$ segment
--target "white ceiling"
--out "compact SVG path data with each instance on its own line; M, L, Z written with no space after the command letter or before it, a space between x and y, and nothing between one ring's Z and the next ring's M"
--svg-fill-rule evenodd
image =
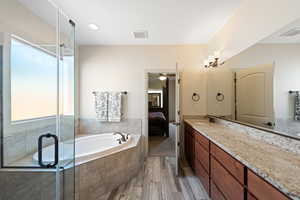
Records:
M226 22L240 4L242 0L54 0L56 4L64 10L76 23L77 37L79 44L90 44L94 45L98 44L107 45L142 44L198 44L207 43L212 37ZM46 12L41 12L41 0L19 0L35 11L36 13L44 18L48 18ZM149 38L145 40L141 39L134 39L132 31L148 30ZM88 28L89 23L93 23L99 26L99 31L93 31Z
M290 37L281 36L282 34L287 32L295 28L300 28L300 19L284 27L275 33L265 39L261 41L261 43L280 44L287 44L300 43L300 34Z

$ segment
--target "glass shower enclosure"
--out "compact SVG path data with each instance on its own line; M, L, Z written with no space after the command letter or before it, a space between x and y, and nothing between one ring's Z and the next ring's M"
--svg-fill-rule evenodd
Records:
M0 102L1 106L1 146L0 159L1 163L0 174L0 200L13 200L18 199L27 200L48 200L75 199L75 191L75 109L75 23L50 1L44 0L1 0L0 5L0 56L1 98Z

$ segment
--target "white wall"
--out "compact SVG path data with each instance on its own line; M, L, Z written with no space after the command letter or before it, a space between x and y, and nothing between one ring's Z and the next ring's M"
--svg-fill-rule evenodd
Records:
M239 8L225 25L210 41L208 45L210 54L211 52L218 50L222 51L222 59L225 60L239 53L280 29L292 22L300 18L300 11L299 13L300 4L300 0L244 0Z
M11 33L19 36L29 41L41 44L47 44L56 45L56 27L50 25L40 18L33 14L31 10L22 5L19 1L15 0L1 0L0 13L0 32ZM50 3L45 3L46 6L48 6L49 18L56 19L56 15L57 11Z
M299 54L300 50L300 44L258 44L253 46L236 56L232 58L227 61L224 67L238 68L242 68L254 66L264 64L275 64L274 81L274 96L275 114L276 118L285 119L289 118L293 118L293 113L294 109L293 100L287 91L292 90L300 90L300 80L299 76L300 72L300 58Z
M127 98L127 102L125 116L128 118L137 118L145 120L146 106L146 93L145 89L147 81L146 71L157 72L160 70L167 72L175 71L175 64L178 62L182 77L181 111L183 115L206 115L206 87L205 74L201 72L202 66L202 60L206 49L204 45L188 45L186 46L81 46L79 49L80 73L80 118L95 118L93 91L107 91L111 90L122 91L128 91ZM201 97L200 101L196 103L191 100L191 96L193 92L200 93ZM144 134L145 134L147 125L143 123Z
M221 116L232 116L233 112L232 113L233 108L232 104L234 93L233 89L234 85L234 73L229 69L221 67L217 68L210 68L207 73L207 111L208 115ZM216 97L218 93L222 93L225 97L221 101L222 97Z
M80 118L95 118L93 91L107 91L111 90L122 91L128 91L127 99L128 100L126 117L131 118L143 118L145 109L144 107L145 85L145 74L147 70L153 71L158 70L175 70L175 63L178 62L182 73L182 112L186 115L193 115L206 114L205 95L206 89L204 73L201 73L202 63L201 64L202 57L205 52L205 46L197 45L189 46L81 46L79 49L80 75ZM191 94L196 91L201 94L202 100L198 103L191 102Z

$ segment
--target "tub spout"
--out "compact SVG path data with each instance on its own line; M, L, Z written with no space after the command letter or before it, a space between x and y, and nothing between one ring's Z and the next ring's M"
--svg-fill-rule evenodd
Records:
M125 135L119 132L116 132L112 135L117 135L117 134L121 136L121 140L122 142L126 142L126 138Z
M117 139L118 143L121 144L122 144L122 143L121 139Z

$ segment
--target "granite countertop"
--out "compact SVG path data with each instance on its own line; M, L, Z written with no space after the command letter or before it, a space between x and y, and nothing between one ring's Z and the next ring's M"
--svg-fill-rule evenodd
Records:
M279 147L254 138L239 129L236 130L221 124L208 122L208 120L190 119L184 121L190 125L228 153L234 157L250 169L257 173L267 181L291 198L293 199L300 200L300 155L296 153L290 152Z

